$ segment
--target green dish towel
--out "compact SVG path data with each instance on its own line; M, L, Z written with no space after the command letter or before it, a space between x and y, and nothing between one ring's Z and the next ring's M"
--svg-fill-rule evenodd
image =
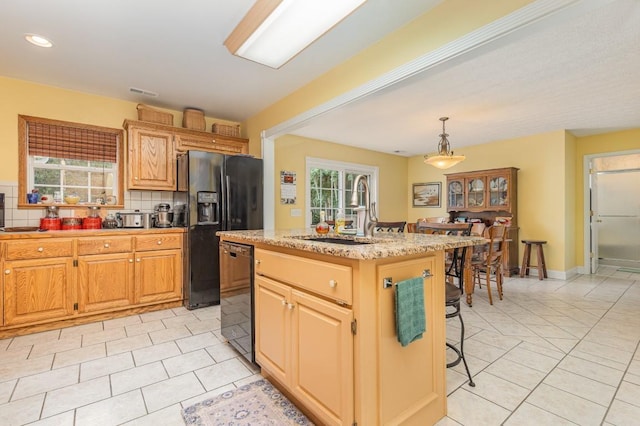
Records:
M421 338L426 329L426 322L424 298L423 281L423 277L418 277L398 282L395 286L395 301L396 323L396 331L398 340L403 347L416 340Z

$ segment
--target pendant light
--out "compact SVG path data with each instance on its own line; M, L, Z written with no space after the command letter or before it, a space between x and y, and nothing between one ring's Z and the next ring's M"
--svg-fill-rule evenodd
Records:
M445 123L448 119L448 117L442 117L438 120L442 121L442 134L439 135L441 138L438 145L438 154L430 156L425 154L424 158L424 162L440 169L447 169L465 160L465 155L454 155L453 151L450 151L450 145L447 136L449 136L445 131Z

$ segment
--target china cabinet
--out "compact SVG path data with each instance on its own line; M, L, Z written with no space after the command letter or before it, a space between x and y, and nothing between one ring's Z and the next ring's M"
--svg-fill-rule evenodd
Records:
M508 236L509 240L504 258L503 269L506 276L518 273L518 234L517 211L517 173L519 169L514 167L473 171L450 174L446 174L447 211L449 212L451 221L477 219L489 226L502 221L508 226Z

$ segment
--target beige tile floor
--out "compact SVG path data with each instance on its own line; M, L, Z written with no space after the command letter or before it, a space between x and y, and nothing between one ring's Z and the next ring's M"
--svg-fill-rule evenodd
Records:
M477 387L468 387L462 365L447 370L448 414L438 425L618 425L638 424L640 417L640 308L640 274L617 272L616 268L602 268L594 276L578 276L568 280L506 279L504 300L488 305L485 288L476 290L473 308L463 307L463 314L467 329L465 349ZM182 425L181 408L259 378L258 372L226 344L220 334L219 306L190 311L178 308L8 339L0 340L0 425ZM451 319L448 325L447 335L453 342L460 336L457 320Z

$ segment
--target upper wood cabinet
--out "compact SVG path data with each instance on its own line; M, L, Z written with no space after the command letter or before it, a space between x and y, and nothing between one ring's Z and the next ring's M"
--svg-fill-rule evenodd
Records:
M128 189L175 190L176 180L175 168L174 135L170 132L158 129L150 129L134 125L127 127L128 135L128 161Z
M214 152L226 154L248 154L248 140L188 129L174 127L153 123L129 120L125 120L124 127L127 131L128 174L127 189L156 190L163 190L172 191L176 190L176 153L196 150Z
M217 135L212 133L200 132L196 134L192 131L176 134L176 150L184 152L190 150L195 150L215 152L226 154L248 154L248 141L243 139Z
M467 172L446 175L447 179L446 189L447 195L447 208L448 212L467 211L473 212L490 211L501 211L515 216L517 201L517 168L506 168Z

